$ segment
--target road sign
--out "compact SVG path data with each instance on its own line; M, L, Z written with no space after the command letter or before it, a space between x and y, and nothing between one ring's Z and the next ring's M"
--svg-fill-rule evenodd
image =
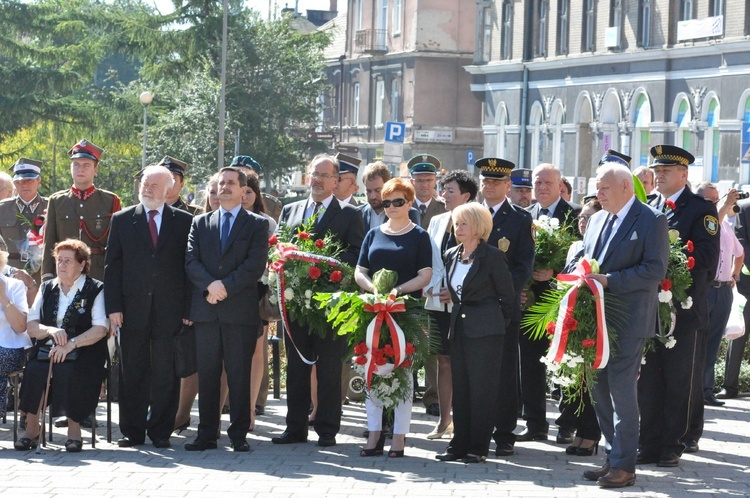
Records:
M743 122L742 125L742 142L746 143L750 143L750 122Z
M392 142L403 143L405 136L405 123L397 122L392 122L388 121L390 122L386 122L385 129L385 134L384 138L385 142Z
M360 149L356 146L338 145L336 148L337 151L347 153L358 153Z
M467 165L473 165L475 161L474 157L474 151L472 150L468 150L466 154L466 161Z
M312 134L312 138L313 140L324 141L333 141L334 139L334 133L332 132L313 132Z
M745 143L741 144L741 156L740 158L741 162L746 163L750 163L750 143Z

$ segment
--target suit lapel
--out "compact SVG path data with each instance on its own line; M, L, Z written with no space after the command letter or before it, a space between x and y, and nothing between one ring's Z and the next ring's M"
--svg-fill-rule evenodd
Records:
M147 214L142 204L136 206L133 212L133 224L135 232L141 236L150 248L154 248L150 232L148 227Z
M599 263L602 264L624 239L630 232L638 217L640 210L638 204L639 202L637 198L624 218L622 224L618 227L617 231L612 238L602 259Z
M239 232L243 229L244 225L249 221L250 215L242 207L238 213L237 218L232 225L230 232L228 236L225 249L228 249L231 245Z
M210 235L213 241L215 248L216 254L221 255L220 225L219 221L221 216L220 210L218 209L211 213L208 226Z
M169 238L174 224L174 213L169 207L165 205L162 213L162 217L158 240L157 249L160 249L166 242Z
M474 260L470 268L464 279L463 285L462 286L465 290L469 284L472 280L478 273L485 257L486 251L486 244L480 243L476 250L475 249ZM464 296L462 294L462 301ZM460 256L460 251L458 253Z
M341 209L341 207L338 200L334 197L323 213L322 217L316 223L313 230L318 238L323 238L331 222L336 216Z

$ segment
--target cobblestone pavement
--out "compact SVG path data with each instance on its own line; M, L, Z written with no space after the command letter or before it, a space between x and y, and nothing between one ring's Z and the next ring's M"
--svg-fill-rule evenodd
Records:
M723 408L707 407L705 432L698 453L684 456L679 468L663 469L653 465L638 467L636 486L622 490L604 491L581 477L584 470L597 467L604 462L603 452L594 457L572 457L565 455L564 446L554 444L554 432L548 442L521 443L516 445L516 455L503 459L492 456L485 464L439 463L433 457L444 450L448 440L430 441L425 437L437 421L416 404L405 458L391 460L386 457L360 458L359 453L365 421L364 405L351 404L344 407L343 424L337 447L319 448L313 431L309 443L284 446L272 445L269 437L283 430L286 409L284 398L277 400L269 399L266 415L259 417L254 431L249 438L252 452L243 454L230 451L225 433L219 441L219 450L194 453L184 451L183 444L194 439L197 420L197 403L193 412L193 426L181 435L172 438L172 448L158 451L149 444L133 449L120 449L115 445L119 434L114 424L113 445L103 440L104 428L100 429L96 450L90 447L89 433L84 430L84 451L75 455L64 452L65 429L55 429L54 442L40 454L14 451L12 444L12 419L0 426L0 494L3 498L21 496L157 496L161 497L226 496L228 492L250 497L334 497L338 496L419 497L592 497L621 496L660 497L683 496L750 496L750 398L730 399ZM550 401L547 419L554 421L556 408ZM98 409L100 424L105 419L103 402ZM229 425L226 414L223 418L223 430ZM117 422L117 404L112 419Z

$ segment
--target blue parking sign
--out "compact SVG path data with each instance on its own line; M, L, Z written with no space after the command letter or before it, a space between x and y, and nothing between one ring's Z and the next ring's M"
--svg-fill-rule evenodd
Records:
M466 154L466 159L467 165L473 165L475 161L474 156L475 158L475 154L473 150L468 150Z
M384 142L394 142L403 143L405 136L405 123L399 122L386 122L385 131Z

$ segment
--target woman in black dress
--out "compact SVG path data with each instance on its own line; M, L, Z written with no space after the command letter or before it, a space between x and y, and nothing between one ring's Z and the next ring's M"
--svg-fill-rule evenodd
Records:
M104 305L103 283L88 276L91 258L90 248L79 240L67 239L57 244L54 249L58 277L44 283L36 297L28 318L28 333L36 342L26 366L21 392L20 408L27 413L26 433L15 445L16 450L29 450L37 446L39 435L39 410L49 371L49 361L53 362L53 377L49 397L52 416L66 416L68 420L68 439L64 446L68 452L79 452L82 448L80 422L93 413L97 406L101 384L106 374L105 365L108 352L106 338L109 328ZM40 347L50 346L48 361L40 361ZM77 358L71 362L65 359L77 354Z

